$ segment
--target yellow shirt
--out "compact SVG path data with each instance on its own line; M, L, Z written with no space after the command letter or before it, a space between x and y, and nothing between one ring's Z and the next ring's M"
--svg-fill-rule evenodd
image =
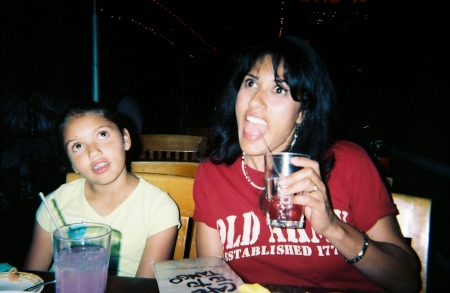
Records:
M62 185L56 190L47 196L47 201L57 219L59 225L84 222L94 222L106 224L112 227L110 271L117 265L117 275L134 277L137 271L140 260L148 237L176 225L180 227L180 218L178 206L167 193L152 185L141 178L139 184L126 200L112 212L104 217L97 214L88 203L84 193L85 179L83 178ZM56 228L44 205L41 204L36 214L36 219L42 228L52 233Z

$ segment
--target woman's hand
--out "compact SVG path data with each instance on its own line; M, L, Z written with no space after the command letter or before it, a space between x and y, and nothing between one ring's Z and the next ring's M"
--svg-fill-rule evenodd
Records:
M327 229L333 225L334 221L338 220L333 211L329 199L328 199L326 187L320 175L320 170L318 162L305 157L295 157L290 160L293 165L303 167L302 169L287 176L279 181L279 186L288 186L279 189L279 194L295 194L292 201L296 204L303 205L305 208L305 215L313 228L319 234L324 235Z
M280 190L279 194L297 194L293 198L293 203L304 205L306 217L315 231L324 237L347 259L352 259L360 252L364 240L361 234L357 229L342 221L334 214L325 186L320 175L318 162L302 157L295 157L291 162L296 165L304 168L279 181L279 185L288 186ZM410 292L417 291L420 286L420 266L417 256L410 246L405 242L395 217L395 215L389 215L378 220L373 227L366 232L369 237L369 246L362 260L354 264L366 277L379 286L387 289L391 292Z

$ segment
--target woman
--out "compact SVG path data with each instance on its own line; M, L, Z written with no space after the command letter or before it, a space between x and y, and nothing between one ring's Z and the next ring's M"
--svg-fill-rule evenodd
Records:
M179 224L179 211L176 204L167 193L128 172L126 168L126 152L131 146L131 138L128 130L122 127L117 115L96 104L71 109L60 126L60 130L65 150L74 170L84 178L63 185L46 197L58 219L60 225L83 222L96 222L106 224L113 228L109 272L120 276L155 277L151 262L171 259ZM36 214L36 220L32 242L24 268L30 270L48 270L52 262L52 233L55 227L45 207L42 203Z
M236 67L220 104L216 121L206 149L208 160L200 164L194 186L195 211L194 218L197 223L197 254L201 257L214 255L224 257L232 268L247 282L281 284L380 291L412 292L420 289L420 267L417 255L403 238L396 219L397 211L375 167L365 151L353 143L335 140L331 136L335 122L335 93L327 71L317 52L304 41L286 36L264 46L251 49L237 58ZM311 158L294 158L291 163L304 167L278 183L286 188L280 191L290 194L308 191L306 195L294 196L293 203L305 206L306 229L284 229L268 227L261 207L264 185L264 154L270 152L289 151L309 154Z

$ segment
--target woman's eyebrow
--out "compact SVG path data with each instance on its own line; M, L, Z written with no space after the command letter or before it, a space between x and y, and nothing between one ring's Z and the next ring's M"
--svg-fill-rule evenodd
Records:
M254 79L258 79L258 77L252 74L249 73L245 75L248 76Z
M283 83L287 85L286 81L283 79L279 77L276 77L275 79L276 83Z

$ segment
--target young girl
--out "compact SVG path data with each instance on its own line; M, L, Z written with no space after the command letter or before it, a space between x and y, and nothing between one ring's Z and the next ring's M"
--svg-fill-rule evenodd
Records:
M126 152L132 146L128 130L119 126L117 116L95 104L91 106L78 107L71 109L59 127L65 150L75 172L81 174L83 178L63 185L47 196L47 200L60 225L83 222L97 222L112 226L110 273L122 276L155 277L151 262L170 259L179 226L179 211L176 204L167 193L128 172L126 168ZM36 215L36 220L32 242L24 267L29 270L48 270L52 262L52 232L56 229L45 206L41 204Z
M396 219L397 211L376 169L365 150L351 142L333 140L331 128L334 122L335 100L333 87L323 62L311 46L301 40L291 37L282 37L264 46L255 47L240 56L219 108L212 134L209 138L206 155L210 161L200 163L194 185L195 212L193 217L197 223L197 256L222 256L244 281L252 283L281 284L386 292L416 292L420 287L420 265L416 254L404 239ZM291 229L271 228L266 223L266 216L260 208L260 198L264 191L264 153L288 151L309 154L311 158L295 158L290 162L304 168L279 181L280 193L294 194L293 203L305 206L306 229Z

